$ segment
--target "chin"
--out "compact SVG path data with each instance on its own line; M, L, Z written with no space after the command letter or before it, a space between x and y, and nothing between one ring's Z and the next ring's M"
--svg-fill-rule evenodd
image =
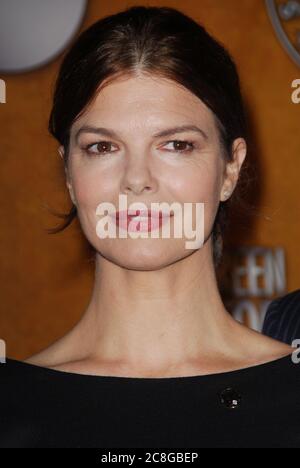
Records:
M172 250L167 251L165 247L161 248L154 247L148 248L144 246L132 246L132 248L120 246L119 248L115 247L113 251L104 251L104 249L98 250L99 254L111 262L119 266L130 270L151 271L159 270L178 261L186 256L186 252L178 253L170 251Z

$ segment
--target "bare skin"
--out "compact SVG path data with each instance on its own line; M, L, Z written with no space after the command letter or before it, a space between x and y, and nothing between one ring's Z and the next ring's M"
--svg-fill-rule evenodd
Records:
M170 377L200 375L227 372L270 362L292 353L293 347L264 336L236 321L224 307L218 289L212 257L212 244L211 231L219 203L233 193L246 155L246 142L241 138L236 139L233 146L233 161L227 162L222 158L218 134L212 112L196 96L177 84L161 78L140 75L113 82L103 89L86 111L71 127L69 164L66 168L66 181L72 200L76 204L82 229L88 240L95 248L95 277L92 294L88 306L79 322L65 335L40 352L28 358L24 362L61 371L84 374L138 377ZM205 202L205 243L201 248L193 250L185 249L185 239L100 239L97 235L95 210L100 201L108 201L116 204L119 193L128 195L129 203L139 201L150 207L151 202ZM189 130L166 137L153 137L155 133L167 128L187 124L196 125L204 131L208 138ZM117 134L113 138L90 132L82 132L76 141L76 132L85 125L113 129ZM192 153L175 152L173 140L193 141L196 145ZM97 152L103 149L96 144L102 141L113 143L106 155ZM87 154L83 148L92 144L94 154Z

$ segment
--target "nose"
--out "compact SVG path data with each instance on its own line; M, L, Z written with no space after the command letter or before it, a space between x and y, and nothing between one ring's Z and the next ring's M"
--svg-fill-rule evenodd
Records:
M150 193L156 190L157 183L150 169L145 161L137 161L129 163L126 169L123 176L121 186L121 192L125 194L132 194L132 193L137 195L145 192Z

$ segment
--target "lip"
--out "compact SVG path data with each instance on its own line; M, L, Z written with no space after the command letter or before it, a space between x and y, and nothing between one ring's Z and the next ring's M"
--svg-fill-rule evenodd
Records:
M136 216L141 216L141 217L158 219L160 217L164 218L173 216L173 213L165 213L161 211L147 210L126 210L124 211L120 211L116 212L116 216L119 220L130 218Z
M119 211L112 215L115 224L121 228L130 232L147 232L161 228L164 222L173 217L173 213L165 213L161 211L147 210L127 210L123 211ZM135 216L139 216L145 218L141 220L134 220L133 217Z

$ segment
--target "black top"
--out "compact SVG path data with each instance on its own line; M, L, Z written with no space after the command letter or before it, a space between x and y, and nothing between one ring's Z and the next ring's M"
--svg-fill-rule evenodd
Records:
M85 375L51 369L11 359L0 365L0 448L22 447L47 448L232 448L300 448L300 364L292 363L291 354L270 362L238 370L222 373L182 377L150 378Z
M283 296L282 296L271 302L267 310L263 326L263 330L262 333L273 338L291 345L294 339L300 339L300 289Z

